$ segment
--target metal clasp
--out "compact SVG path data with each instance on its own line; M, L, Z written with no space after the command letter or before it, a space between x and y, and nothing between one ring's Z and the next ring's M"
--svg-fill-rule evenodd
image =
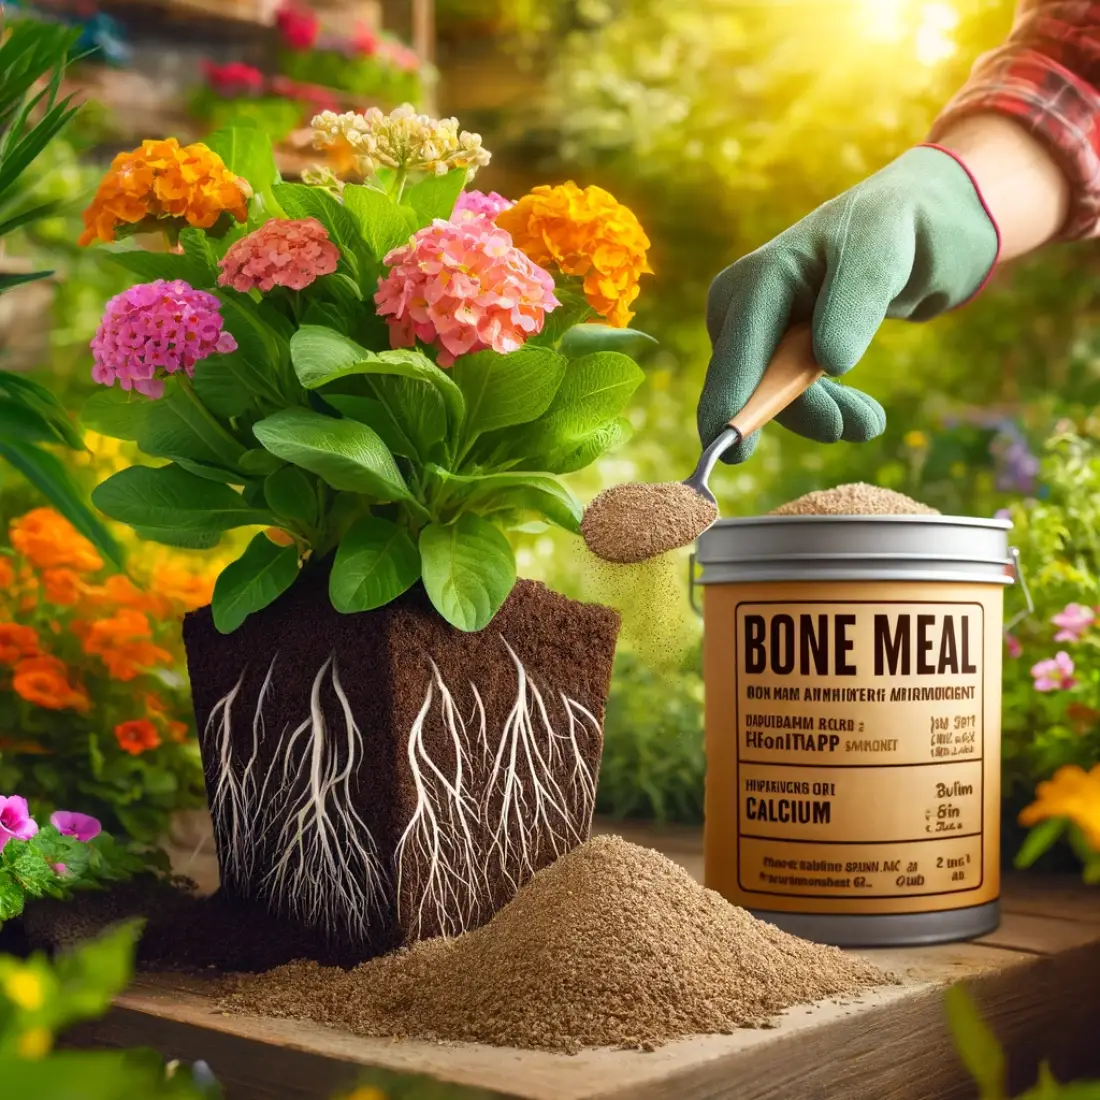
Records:
M701 619L703 615L702 609L698 605L696 598L696 590L697 586L696 577L696 553L694 550L690 552L688 562L688 584L689 602L692 609Z
M1035 605L1026 580L1026 576L1022 568L1020 552L1017 547L1009 547L1013 565L1014 578L1019 584L1025 599L1025 608L1019 612L1005 625L1004 630L1006 634L1011 632L1017 625L1035 612Z

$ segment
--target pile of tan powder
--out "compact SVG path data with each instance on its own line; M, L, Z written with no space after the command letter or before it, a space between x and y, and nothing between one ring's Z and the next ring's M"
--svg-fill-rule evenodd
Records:
M939 515L939 511L894 491L860 482L842 485L832 489L812 492L776 508L769 514L778 516L793 515Z
M622 564L638 563L690 544L718 518L717 507L683 482L663 483L626 483L603 491L586 508L581 525L581 532L588 549L606 561Z
M604 1046L650 1049L675 1038L764 1025L779 1011L796 1004L855 993L893 980L867 962L794 937L756 919L695 882L686 871L657 852L612 836L594 837L535 876L486 926L452 940L430 940L347 971L298 961L264 974L236 978L221 1007L233 1011L312 1020L369 1036L472 1042L565 1052Z

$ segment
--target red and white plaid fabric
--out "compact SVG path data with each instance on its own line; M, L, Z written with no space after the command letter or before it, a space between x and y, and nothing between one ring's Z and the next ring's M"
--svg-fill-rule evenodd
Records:
M936 141L947 125L961 117L987 111L1014 117L1047 145L1069 178L1072 190L1071 211L1062 235L1066 240L1100 236L1100 0L1020 0L1012 33L1005 44L979 58L966 85L947 106L935 124L929 140Z

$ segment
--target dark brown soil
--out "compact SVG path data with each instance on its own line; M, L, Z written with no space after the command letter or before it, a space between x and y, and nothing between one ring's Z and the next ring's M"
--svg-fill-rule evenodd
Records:
M489 919L533 873L588 836L592 806L578 794L578 767L595 779L602 750L602 722L619 622L616 612L568 600L536 582L520 581L489 627L476 635L456 631L440 619L419 587L383 610L343 616L330 607L324 570L309 571L288 593L229 637L216 633L208 608L188 614L183 629L223 884L222 906L250 902L271 913L301 947L295 957L364 959L423 937L473 928ZM380 883L371 904L347 905L332 899L344 886L357 889L367 880ZM316 845L312 862L301 860L301 836L317 838L317 789L324 789L324 844ZM229 775L238 791L252 782L251 792L238 799L236 834L224 780ZM454 789L459 749L463 755L462 798L447 802L447 785ZM217 708L232 692L230 736L226 738ZM528 690L522 722L515 721L521 681ZM253 722L265 678L269 682L260 722ZM541 803L548 828L534 828L532 816ZM375 864L361 855L374 841ZM350 713L362 743L348 731ZM536 773L543 780L541 793L531 782ZM521 788L503 780L498 764ZM410 738L420 717L421 738ZM447 700L456 719L445 721Z

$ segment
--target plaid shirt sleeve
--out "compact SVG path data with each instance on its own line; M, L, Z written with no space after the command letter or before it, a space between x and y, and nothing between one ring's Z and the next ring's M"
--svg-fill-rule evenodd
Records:
M934 142L949 124L969 114L992 112L1013 117L1048 146L1071 182L1071 211L1061 235L1065 240L1100 236L1100 0L1020 0L1013 30L1006 44L978 58L969 80L936 121L930 139Z

